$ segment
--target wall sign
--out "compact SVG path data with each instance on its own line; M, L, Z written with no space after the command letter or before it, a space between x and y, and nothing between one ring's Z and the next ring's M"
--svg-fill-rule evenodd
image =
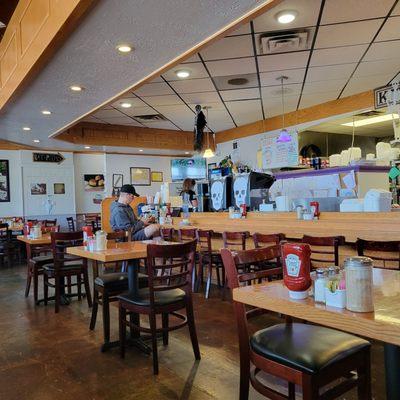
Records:
M59 153L33 153L33 161L36 162L44 162L55 163L59 164L65 160L65 158Z
M391 92L395 90L393 86L389 85L384 87L378 88L374 90L374 97L375 109L378 109L383 108L388 106L387 102L392 98L392 94ZM398 97L400 100L400 85L397 86ZM397 104L400 104L400 101L397 101Z

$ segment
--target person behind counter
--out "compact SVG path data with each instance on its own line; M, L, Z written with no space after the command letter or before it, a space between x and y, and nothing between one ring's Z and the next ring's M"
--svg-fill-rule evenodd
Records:
M160 225L154 223L154 217L147 219L137 219L132 209L129 204L133 201L134 197L139 197L133 185L126 184L121 187L119 198L111 204L111 209L110 222L111 226L114 231L132 229L132 240L137 241L144 240L159 236Z
M195 191L193 190L195 186L196 182L194 179L186 178L183 182L183 186L180 195L182 198L182 203L184 206L187 205L189 209L197 208L198 204Z

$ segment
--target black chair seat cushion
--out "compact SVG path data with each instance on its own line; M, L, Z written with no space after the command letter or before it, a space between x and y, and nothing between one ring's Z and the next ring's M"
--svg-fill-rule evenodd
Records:
M183 300L185 296L185 292L179 288L170 290L155 292L155 306L163 306L171 304L176 303ZM125 293L117 297L121 300L135 305L142 306L150 306L150 294L149 289L139 289L137 296L134 297L128 293Z
M318 326L298 323L291 324L279 324L256 332L250 339L250 346L254 352L266 358L276 362L307 373L315 373L349 356L371 345L368 341L361 339L356 336L332 329Z
M119 290L124 291L128 290L128 274L124 272L119 272L115 273L108 273L100 275L95 279L95 284L104 288L108 290L114 290L112 291ZM139 282L139 288L144 288L148 286L148 276L139 272L138 276Z
M73 260L65 262L64 263L59 269L61 271L67 271L78 270L82 268L83 264L82 260L76 259L78 260ZM43 270L50 272L54 272L55 268L53 263L51 263L43 265Z
M36 266L40 267L46 264L49 264L53 262L53 255L44 255L42 256L36 256L31 258L30 261L32 263Z

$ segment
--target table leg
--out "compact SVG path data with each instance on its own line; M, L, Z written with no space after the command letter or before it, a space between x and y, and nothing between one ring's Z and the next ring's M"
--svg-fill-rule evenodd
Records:
M392 344L385 343L384 346L385 366L386 382L386 396L387 400L396 400L400 399L400 347Z
M129 292L132 296L137 294L139 289L138 278L138 272L140 264L139 260L131 260L128 264L128 276Z

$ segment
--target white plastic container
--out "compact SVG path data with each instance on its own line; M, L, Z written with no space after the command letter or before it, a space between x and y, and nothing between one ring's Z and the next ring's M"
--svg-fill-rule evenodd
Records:
M363 212L364 210L364 199L345 199L341 202L340 207L340 212Z
M340 166L341 164L341 155L339 154L331 154L333 155L329 156L329 166L332 167Z
M357 147L350 147L348 148L349 154L349 159L350 161L357 160L361 159L361 148Z
M340 164L343 166L347 166L349 163L350 159L350 155L348 150L343 150L341 153L341 160Z
M332 292L327 288L325 288L325 302L327 306L330 306L340 308L346 308L346 290L339 290L339 289L334 292Z
M378 142L376 145L376 155L377 159L384 159L387 157L387 153L390 152L391 148L391 146L389 143L383 142Z
M375 154L373 153L368 153L366 156L366 160L374 160L375 158Z
M276 207L277 211L290 211L290 201L289 196L277 196L275 199L276 203Z
M387 212L391 210L392 194L391 192L381 189L370 189L366 194L364 200L364 212Z
M102 231L97 231L95 235L95 242L96 250L100 251L102 250L106 250L107 246L107 241L106 236L107 238L106 232Z

